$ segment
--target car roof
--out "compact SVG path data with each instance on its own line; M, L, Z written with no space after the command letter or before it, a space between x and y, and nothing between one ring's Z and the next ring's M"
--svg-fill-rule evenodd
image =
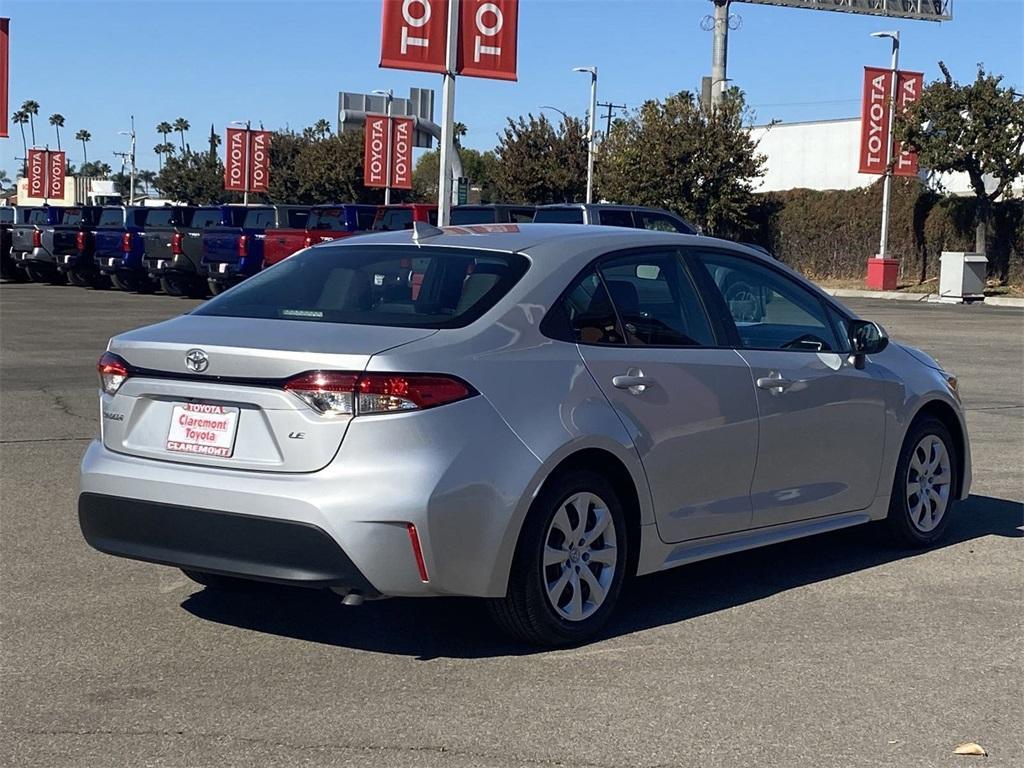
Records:
M424 228L429 233L414 239L414 230L409 229L368 234L355 238L321 244L314 247L357 247L365 245L409 245L466 248L507 252L524 252L550 243L566 243L576 252L588 251L606 246L610 249L617 249L661 244L702 245L735 248L765 258L763 254L733 242L703 236L610 226L551 223L524 223L520 224L476 224L451 226L439 229L435 227Z

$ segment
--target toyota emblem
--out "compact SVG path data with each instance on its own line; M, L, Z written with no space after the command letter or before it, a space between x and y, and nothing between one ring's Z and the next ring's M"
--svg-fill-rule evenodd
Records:
M205 371L209 365L209 359L207 354L202 349L190 349L185 356L185 364L188 369L194 372L201 373Z

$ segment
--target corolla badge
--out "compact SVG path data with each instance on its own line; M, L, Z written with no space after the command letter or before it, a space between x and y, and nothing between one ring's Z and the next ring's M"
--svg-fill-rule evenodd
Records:
M209 359L207 353L200 349L195 348L189 350L185 356L185 365L190 370L199 373L203 372L209 367Z

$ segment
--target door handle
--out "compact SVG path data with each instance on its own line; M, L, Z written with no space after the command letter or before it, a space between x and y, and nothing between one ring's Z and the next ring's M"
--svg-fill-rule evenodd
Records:
M625 375L618 375L613 377L612 384L616 388L629 390L633 394L640 394L650 385L655 382L652 378L644 375L642 371L636 369L632 369Z
M780 376L759 377L756 381L757 387L767 390L782 392L792 386L795 382L792 380L784 378Z

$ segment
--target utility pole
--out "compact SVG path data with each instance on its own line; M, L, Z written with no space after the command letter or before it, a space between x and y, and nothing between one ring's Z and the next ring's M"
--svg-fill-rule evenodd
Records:
M613 116L613 110L626 110L626 104L616 104L608 102L609 103L598 103L597 107L603 107L607 109L606 116L606 127L605 138L607 138L609 134Z
M134 123L134 117L132 114L131 119L131 129L130 136L131 140L130 159L130 178L129 205L135 205L135 190L137 169L136 162L136 133Z
M714 19L711 82L711 100L712 108L717 108L722 102L727 80L727 56L729 17L729 6L730 0L714 0Z

